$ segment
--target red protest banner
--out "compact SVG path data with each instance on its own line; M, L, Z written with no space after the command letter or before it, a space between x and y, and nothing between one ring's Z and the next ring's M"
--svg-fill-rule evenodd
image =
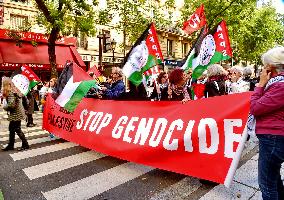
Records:
M43 128L55 134L60 137L105 154L138 163L154 167L218 182L229 186L238 163L246 136L245 126L249 110L249 105L250 93L242 93L192 101L182 105L180 102L114 101L98 100L88 98L84 98L73 113L69 113L55 103L51 97L48 97L45 107L43 118Z

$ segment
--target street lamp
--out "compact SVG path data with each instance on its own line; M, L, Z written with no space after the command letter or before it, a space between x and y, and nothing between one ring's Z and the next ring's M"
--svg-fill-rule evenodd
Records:
M116 43L118 43L113 39L111 42L111 46L113 53L113 67L114 65L114 52L116 47Z

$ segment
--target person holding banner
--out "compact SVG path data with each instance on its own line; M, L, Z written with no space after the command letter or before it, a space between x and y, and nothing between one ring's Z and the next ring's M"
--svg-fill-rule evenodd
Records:
M103 92L102 95L103 93L102 97L108 99L108 100L112 100L119 99L125 92L125 86L123 80L122 82L123 76L122 70L118 67L113 67L112 70L112 83L110 88L105 87L101 87L101 88Z
M168 74L166 72L162 72L158 74L157 81L154 82L154 88L152 93L150 97L150 99L152 99L160 101L160 100L163 101L168 99Z
M209 66L207 70L208 78L207 82L205 84L205 97L211 97L225 95L226 93L226 83L225 85L226 78L225 71L221 65L217 64L212 64L214 65Z
M9 112L8 118L9 124L9 141L8 145L4 148L2 149L3 151L14 150L15 137L15 133L18 133L17 134L22 141L22 147L18 150L24 150L29 148L29 145L24 134L21 129L21 120L25 120L25 113L24 108L22 102L22 96L21 92L17 89L11 80L6 80L3 85L4 85L3 90L3 95L6 99L7 100L7 104L3 107L3 109Z
M262 193L263 200L280 200L284 199L284 188L280 172L281 165L284 161L284 47L281 46L271 49L262 55L262 60L264 68L260 76L260 79L251 98L251 104L250 111L256 120L255 127L255 132L259 140L258 178L259 185Z

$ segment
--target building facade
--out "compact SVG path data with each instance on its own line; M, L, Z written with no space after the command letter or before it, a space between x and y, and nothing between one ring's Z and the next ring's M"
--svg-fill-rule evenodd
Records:
M123 43L123 34L120 32L115 30L111 22L109 26L103 26L97 25L97 36L93 37L89 37L82 35L77 38L77 49L88 69L95 66L103 71L113 66L121 66L124 60L125 54L128 52L121 48ZM35 23L36 15L38 11L34 6L31 0L0 0L0 28L18 29L24 26L28 23L32 24L31 32L44 33L44 28L39 26ZM190 47L191 41L189 37L177 29L172 29L169 27L165 27L165 28L157 30L158 36L161 48L165 61L165 70L171 69L178 65L188 52ZM99 66L100 62L99 47L100 41L99 37L102 33L108 36L108 43L115 42L114 48L110 48L102 53L101 58L101 62L102 66ZM177 20L179 16L178 12L179 6L173 8L172 14L174 15L173 20ZM163 4L163 1L154 1L154 3Z

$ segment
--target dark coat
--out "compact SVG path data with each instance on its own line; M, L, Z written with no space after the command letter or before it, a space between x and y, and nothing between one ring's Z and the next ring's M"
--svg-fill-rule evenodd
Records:
M212 81L206 82L205 87L205 92L204 90L205 96L206 97L211 97L225 95L226 93L225 81L223 80L219 80L217 81Z
M160 100L163 101L168 100L168 87L165 87L160 89L161 93L161 95ZM152 93L150 97L150 99L158 100L158 94L156 89L156 85L155 85Z
M110 89L107 89L104 93L104 95L103 95L105 99L113 100L115 99L119 99L124 92L125 94L125 86L123 81L122 80L118 80L118 81L112 84Z
M7 100L7 105L3 107L3 109L9 112L8 119L8 121L20 121L24 119L25 119L25 113L24 108L22 102L22 98L20 97L15 93L10 92L8 97Z
M33 114L35 106L35 100L33 91L30 91L27 95L28 104L27 111L26 109L27 114Z

